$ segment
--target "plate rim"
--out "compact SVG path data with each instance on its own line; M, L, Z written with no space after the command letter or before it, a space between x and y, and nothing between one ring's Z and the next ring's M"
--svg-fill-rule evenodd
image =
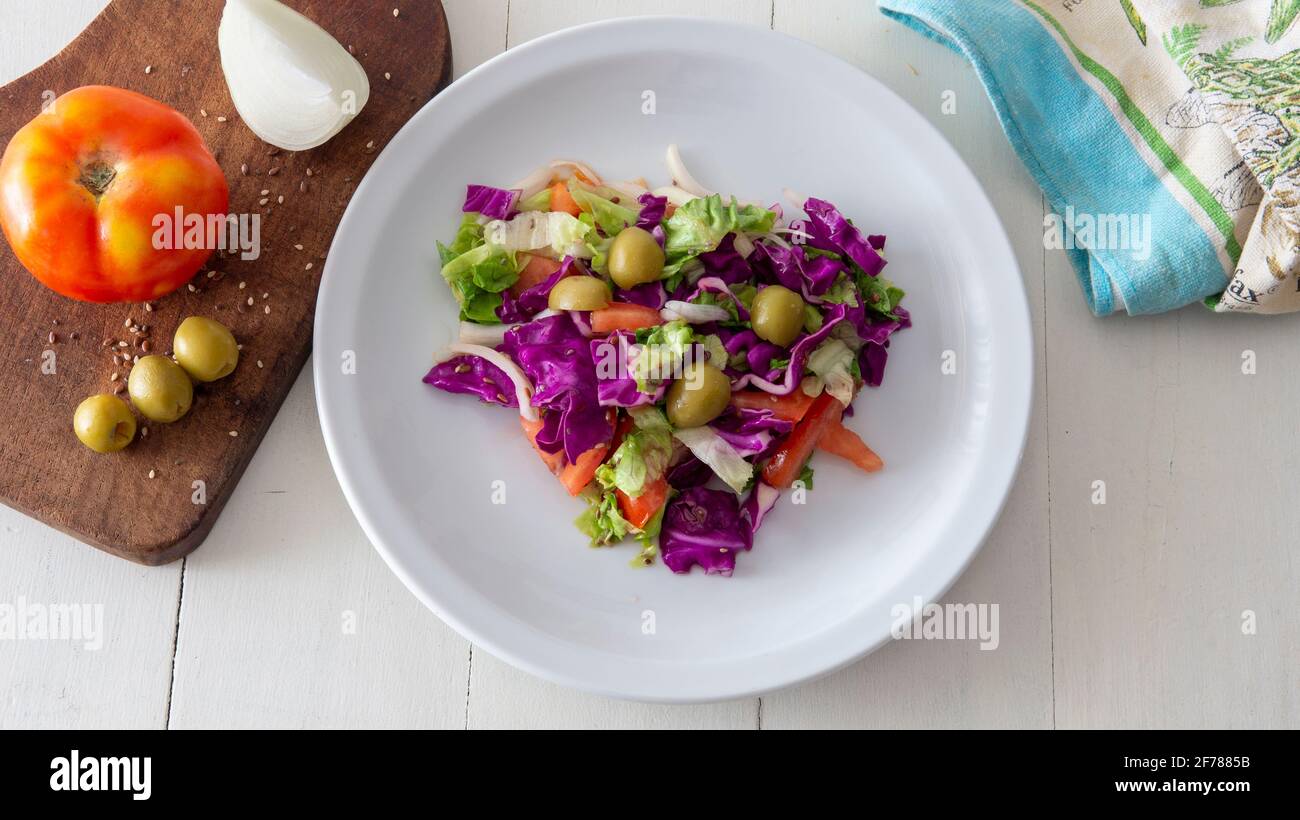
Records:
M316 351L330 334L327 322L333 282L341 278L334 246L357 218L358 207L394 156L393 146L400 144L428 118L473 87L475 79L570 38L647 26L713 28L718 34L772 39L815 59L829 60L851 70L860 82L893 99L914 121L908 125L923 131L946 151L951 164L962 176L963 188L975 196L994 229L987 241L1009 265L1008 276L1016 287L997 295L1002 314L999 328L1008 334L1007 348L1024 356L1024 377L1010 381L1021 395L1009 397L1004 413L1014 412L1019 441L1016 452L994 488L999 499L985 514L977 535L954 571L925 600L938 602L969 567L1004 512L1021 467L1031 424L1037 375L1034 327L1023 276L1000 216L968 164L935 125L883 82L850 62L807 41L760 26L728 20L660 15L641 15L590 22L554 31L503 51L467 72L430 100L391 138L357 187L337 227L323 271L313 323ZM838 650L835 660L818 659L796 672L770 674L769 679L755 685L710 683L672 691L613 683L605 673L601 680L537 661L522 652L505 648L447 607L417 581L395 550L385 543L348 471L333 417L324 358L313 354L313 388L322 434L332 469L352 513L371 544L406 588L441 620L475 646L520 669L547 681L598 695L650 703L705 703L754 697L817 680L857 662L890 641L889 635ZM629 666L659 665L662 661L622 659ZM777 657L788 657L789 648L782 648Z

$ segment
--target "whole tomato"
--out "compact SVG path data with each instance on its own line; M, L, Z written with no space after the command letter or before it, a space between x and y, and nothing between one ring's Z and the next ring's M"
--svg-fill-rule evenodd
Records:
M179 235L170 229L179 208L182 215L221 216L227 212L229 189L223 173L193 124L176 110L140 94L115 87L87 86L67 92L15 134L0 160L0 224L19 261L44 285L67 297L92 302L145 301L170 293L194 275L212 251L207 230L201 243L173 241Z

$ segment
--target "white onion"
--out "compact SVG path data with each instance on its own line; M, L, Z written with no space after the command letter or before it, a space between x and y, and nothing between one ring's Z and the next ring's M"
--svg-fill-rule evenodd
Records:
M488 325L461 321L459 331L459 342L492 347L498 347L504 340L505 334L516 325L503 324Z
M696 197L709 197L713 192L700 184L685 167L680 155L678 147L675 143L668 146L666 157L666 161L670 174L675 185Z
M728 319L730 314L726 309L716 305L703 305L677 300L668 300L661 312L661 316L666 322L681 319L691 324L700 324Z
M504 372L511 380L515 387L520 416L529 421L535 421L540 417L531 403L533 387L528 379L512 359L502 353L491 348L480 345L458 342L452 344L443 352L435 356L434 364L446 361L458 355L470 355L486 359Z
M553 170L548 166L542 166L532 172L527 176L510 186L511 189L516 189L520 191L520 200L527 200L539 193L549 185Z
M634 201L644 194L649 193L648 189L634 182L627 181L627 182L605 182L603 186L609 188Z
M679 207L694 199L699 197L675 185L657 187L651 192L656 196L665 198L672 204Z
M339 132L367 104L370 88L365 70L330 34L308 18L274 0L227 0L217 35L222 67L234 105L246 125L263 141L286 150L299 151L319 146Z
M752 240L742 232L736 232L733 247L740 256L747 259L753 252L755 248Z
M571 172L576 172L582 175L588 181L599 186L603 184L600 177L588 166L578 161L557 159L551 161L549 164L552 169L566 169Z

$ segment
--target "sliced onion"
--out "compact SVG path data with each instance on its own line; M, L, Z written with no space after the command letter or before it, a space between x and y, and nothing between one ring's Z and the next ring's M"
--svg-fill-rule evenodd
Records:
M665 198L672 204L679 207L699 197L675 185L657 187L651 192L656 196Z
M804 204L807 200L807 198L787 187L783 189L783 194L794 207L797 211L802 212Z
M675 143L669 145L666 155L666 162L671 176L675 185L696 197L709 197L713 192L700 184L690 173L686 168L681 158L678 147Z
M275 0L227 0L218 31L218 44L223 71L234 105L246 125L263 141L286 150L301 151L319 146L335 135L363 109L371 91L365 69L335 38L307 17Z
M754 245L752 240L742 232L736 232L734 240L734 248L741 257L746 259L754 252Z
M702 305L676 300L668 300L660 312L665 321L683 320L691 324L702 324L715 321L723 321L729 318L730 314L726 309L716 305Z
M603 184L599 175L594 172L590 167L578 161L557 159L551 161L549 165L553 169L564 169L581 174L588 181L596 185L601 185Z
M650 191L645 187L633 182L606 182L603 186L611 189L632 200L635 200Z
M583 315L581 311L572 310L568 312L571 320L583 336L589 338L593 337L593 331L590 324Z
M538 168L522 179L510 186L511 189L516 189L520 191L519 200L529 199L539 193L549 185L552 175L552 171L549 165Z
M488 325L461 321L459 331L459 342L469 344L480 345L495 348L503 342L505 334L516 325L502 324Z
M435 358L435 364L450 359L457 355L469 355L483 358L501 369L513 382L519 407L520 416L529 421L535 421L540 417L531 403L533 387L528 379L512 359L506 355L489 347L461 342L457 342L449 346L446 351Z

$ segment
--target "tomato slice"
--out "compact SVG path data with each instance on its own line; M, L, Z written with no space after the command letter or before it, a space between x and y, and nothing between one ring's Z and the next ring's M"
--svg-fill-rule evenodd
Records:
M574 463L565 466L559 474L559 479L571 496L577 496L593 479L596 471L604 461L609 449L609 443L598 445L580 455Z
M818 449L834 454L847 460L866 472L877 472L884 468L883 460L855 433L838 421L829 425L818 444Z
M629 496L621 490L615 490L624 519L639 529L644 529L667 500L669 486L665 476L661 476L658 480L645 485L641 494L635 497Z
M520 416L520 422L525 434L536 451L551 472L558 476L565 467L564 452L548 453L542 450L536 443L536 437L542 428L543 423L540 417L533 422Z
M580 207L569 191L567 185L563 182L557 182L550 186L550 210L564 212L576 217L581 213Z
M777 449L764 467L762 473L763 480L770 485L780 489L789 488L799 476L805 464L829 427L840 421L844 407L843 403L824 391L814 401L802 420L798 422L792 432Z
M663 320L657 309L633 303L612 302L608 307L591 312L591 325L594 333L608 333L618 330L634 330L661 325Z
M797 387L792 393L784 396L773 395L759 390L742 390L732 394L731 404L739 409L751 409L770 410L776 418L796 422L802 419L815 400Z
M511 294L516 297L520 296L523 292L543 282L561 268L561 263L547 257L530 254L523 254L528 257L528 261L520 272L518 280L509 289Z

